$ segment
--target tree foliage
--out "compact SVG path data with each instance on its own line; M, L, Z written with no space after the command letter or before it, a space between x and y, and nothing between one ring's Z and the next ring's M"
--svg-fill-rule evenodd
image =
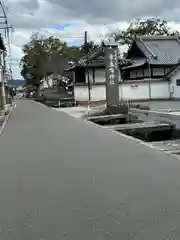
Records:
M48 37L41 36L37 33L32 35L30 41L24 45L22 50L23 52L23 56L20 61L21 74L24 78L28 84L38 86L43 78L45 78L51 74L62 74L67 65L69 61L77 62L84 53L84 48L75 46L69 47L66 42L61 41L59 38L52 37L54 36Z
M170 35L171 36L180 34L178 31L172 31L168 26L167 22L158 18L150 18L145 20L137 19L134 21L130 22L130 23L127 29L122 31L119 29L116 31L110 32L108 35L108 37L112 38L116 41L124 45L125 44L126 44L130 45L135 37L144 35L145 36L154 36L161 35L166 36Z

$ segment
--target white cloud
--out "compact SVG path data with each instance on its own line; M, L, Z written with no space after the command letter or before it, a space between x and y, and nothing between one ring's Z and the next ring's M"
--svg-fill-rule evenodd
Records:
M89 10L89 15L83 15L82 13L78 15L73 15L71 9L73 5L70 7L65 6L65 4L60 5L60 3L55 5L56 4L52 2L57 2L57 0L51 0L51 2L46 0L6 0L5 5L9 23L13 25L14 29L10 40L11 42L12 57L13 61L12 60L13 65L12 69L14 78L21 78L20 73L19 65L19 61L22 55L21 49L24 44L28 42L30 37L33 32L39 32L44 35L48 36L52 35L70 43L73 41L76 42L83 42L84 31L87 30L88 32L89 40L99 41L105 36L108 31L112 30L116 30L118 28L126 28L128 24L127 23L127 19L123 18L119 17L119 19L112 14L106 18L104 14L100 13L98 14L102 16L102 18L97 20L96 16ZM177 20L178 16L177 11L169 8L169 10L166 9L162 15L167 17L172 20ZM62 31L54 29L53 26L60 24L65 24L69 23L74 25ZM180 24L171 21L170 26L174 29L180 30ZM96 3L100 10L100 2L93 0L94 5L96 1ZM132 10L134 5L131 0ZM67 3L71 0L66 1L62 0ZM88 5L92 0L87 3L87 7ZM121 15L121 11L119 11L119 15ZM172 12L174 13L174 19L173 17ZM88 2L84 1L82 2L86 3ZM111 24L107 24L108 21ZM106 1L101 1L104 3ZM132 13L132 18L134 17ZM130 19L129 15L128 19ZM134 0L139 1L141 0Z

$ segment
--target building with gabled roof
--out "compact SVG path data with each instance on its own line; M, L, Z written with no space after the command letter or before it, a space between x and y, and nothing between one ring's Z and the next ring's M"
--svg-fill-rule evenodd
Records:
M152 89L156 81L159 86L161 82L161 89L157 89L161 92L160 96L167 95L167 88L169 91L169 99L180 99L180 38L177 36L140 36L135 38L132 44L127 53L127 58L132 60L132 65L123 68L122 75L124 82L128 82L140 84L140 82L148 83L149 91L149 99L152 99ZM163 94L164 91L166 94Z
M169 73L174 66L179 62L180 58L180 39L176 36L139 36L141 37L136 37L128 51L127 58L133 60L133 65L123 68L123 80L145 80L150 78L153 79L158 79L156 80L162 79L165 75Z
M88 77L90 80L92 85L104 85L105 83L105 60L104 56L100 56L90 61L84 65L80 63L75 64L66 69L67 72L73 72L74 74L74 81L75 85L87 85L88 83ZM129 60L121 58L119 58L119 68L131 64Z
M139 36L141 37L136 37L130 49L128 50L127 57L132 58L134 58L136 54L137 55L141 56L141 58L146 57L144 58L149 58L151 64L156 65L164 65L168 64L172 65L177 63L179 61L180 51L180 39L176 36ZM140 50L139 54L137 51Z
M177 36L137 36L134 40L128 51L125 59L120 59L120 72L119 87L120 99L127 100L134 100L138 101L145 100L151 100L176 99L180 98L180 38ZM75 87L75 96L77 96L77 100L82 99L88 100L88 76L91 83L91 93L92 99L105 99L106 94L105 71L104 56L100 56L88 63L88 66L77 65L72 67L69 70L73 72ZM89 68L89 77L87 74L85 68Z

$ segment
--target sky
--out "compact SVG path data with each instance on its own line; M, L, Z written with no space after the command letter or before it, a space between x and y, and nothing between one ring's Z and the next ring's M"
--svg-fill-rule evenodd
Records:
M21 78L19 66L19 61L22 56L22 46L29 41L30 37L33 32L38 32L46 36L52 35L58 37L62 40L67 41L69 45L75 45L83 43L83 37L84 31L88 30L88 39L91 40L98 41L105 36L107 32L115 30L119 28L122 29L126 29L128 25L128 22L136 18L156 17L157 16L168 21L170 26L171 27L180 31L180 2L177 0L166 1L168 0L153 0L149 1L139 0L113 0L109 1L101 0L24 0L1 0L4 4L9 24L13 26L13 31L10 35L12 63L13 78Z

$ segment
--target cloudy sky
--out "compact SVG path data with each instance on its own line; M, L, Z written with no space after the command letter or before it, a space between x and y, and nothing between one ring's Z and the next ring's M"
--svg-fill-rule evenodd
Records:
M176 0L166 1L168 0L146 0L148 1L140 0L113 0L109 1L103 0L3 0L9 23L13 26L13 31L10 38L11 43L11 47L13 78L21 78L18 63L22 55L21 48L23 44L27 43L31 34L37 31L45 35L50 35L57 36L71 44L83 42L83 35L85 30L88 30L89 40L98 40L105 35L108 31L119 28L125 29L129 21L135 18L142 18L152 16L157 16L169 21L170 26L175 29L180 30L180 2ZM65 23L65 29L61 28Z

